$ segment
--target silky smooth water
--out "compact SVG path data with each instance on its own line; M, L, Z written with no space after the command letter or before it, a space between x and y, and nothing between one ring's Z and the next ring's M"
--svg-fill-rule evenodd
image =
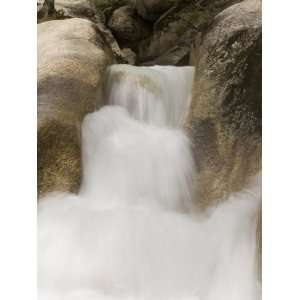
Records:
M115 65L110 70L111 74L122 70L122 75L110 75L108 86L109 105L85 117L82 128L83 181L78 195L59 193L50 194L40 201L38 208L38 271L39 299L96 300L108 299L157 300L258 300L260 295L256 277L255 247L256 212L260 202L260 177L253 178L245 190L233 195L222 204L205 213L196 213L193 200L193 184L194 164L188 138L180 126L188 110L193 77L193 68L160 67L142 68ZM153 91L138 78L149 77L158 88Z
M191 99L191 95L194 73L194 67L155 66L149 67L137 67L125 65L113 65L109 70L108 74L107 91L107 95L109 99L109 103L113 105L119 105L126 108L134 119L140 120L150 124L172 127L180 127L188 113Z

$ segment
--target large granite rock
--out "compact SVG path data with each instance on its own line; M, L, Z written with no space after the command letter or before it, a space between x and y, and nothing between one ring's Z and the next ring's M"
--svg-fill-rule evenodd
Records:
M115 9L122 6L126 5L130 5L135 6L135 4L136 0L93 0L95 3L97 9L100 10L104 10L111 7Z
M241 0L226 0L220 1L216 0L204 1L205 0L199 1L183 0L185 1L179 1L174 5L154 23L154 31L152 36L141 43L139 47L139 61L144 65L152 65L156 64L165 65L178 65L187 64L188 62L191 46L197 34L205 29L212 20L215 15L230 5Z
M89 19L93 21L97 20L97 13L95 3L95 1L89 0L54 0L56 1L50 0L38 0L38 21L42 21L50 19L56 19L71 18L76 17ZM44 3L44 2L48 3L52 6L54 1L54 7L55 11L53 13L53 9L50 10L50 16L48 12L46 15L40 12Z
M261 31L261 0L247 0L234 5L225 10L216 17L206 33L199 34L197 42L191 56L192 62L196 67L193 96L190 114L185 126L191 137L197 169L195 200L203 210L218 201L222 201L226 199L229 193L243 189L249 178L259 172L261 168L261 103L262 99L261 80L261 70L262 66L261 57L262 38ZM257 278L261 280L261 208L257 213Z
M112 31L121 45L126 46L131 48L135 48L140 40L142 40L150 36L151 31L151 27L141 18L137 14L135 9L131 5L126 5L114 10L108 22L108 26Z
M57 11L62 10L64 15L70 17L85 17L91 19L95 18L96 13L94 1L88 0L55 0L55 7Z
M96 5L98 2L98 4L102 1L86 0L54 0L37 0L37 7L38 23L53 20L59 20L73 18L82 18L90 20L96 24L98 28L97 29L103 40L110 49L111 52L115 59L119 63L128 63L128 61L121 50L117 41L112 33L106 25L105 27L105 18L101 12ZM112 0L103 1L108 5L117 5L116 3L117 1ZM127 0L132 1L134 0Z
M50 21L38 24L38 147L38 192L39 196L52 191L67 191L76 192L80 181L81 167L80 156L80 127L81 121L85 114L93 111L103 103L102 92L102 85L106 68L112 61L94 23L84 19L73 18L71 19Z
M246 0L241 3L233 5L216 16L212 24L204 34L199 34L197 43L192 54L193 63L196 67L193 96L190 113L186 126L193 142L195 159L197 164L197 200L200 206L205 207L212 204L212 201L225 199L229 193L240 190L251 175L256 174L261 168L261 45L262 38L261 33L261 2L257 0Z

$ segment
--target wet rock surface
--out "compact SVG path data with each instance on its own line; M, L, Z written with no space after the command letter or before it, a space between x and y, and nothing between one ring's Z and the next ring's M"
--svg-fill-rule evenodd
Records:
M139 41L140 41L148 37L151 33L151 27L141 18L137 14L135 10L131 6L127 5L128 6L123 6L115 10L112 14L108 22L108 26L116 37L120 44L128 47L134 48L138 45Z
M259 171L261 167L261 5L260 1L248 0L232 6L217 15L211 25L204 34L200 34L192 55L192 61L196 66L193 97L190 114L186 126L193 141L194 153L198 168L197 187L197 199L203 207L210 205L212 200L225 198L230 193L241 189L249 177Z
M76 192L79 185L81 171L80 154L80 126L83 116L87 113L93 111L102 104L104 100L101 96L105 70L113 61L94 24L88 20L74 18L66 20L58 20L45 22L38 25L38 147L38 195L53 191L67 191Z
M247 0L229 7L216 16L207 30L198 34L195 45L192 51L190 61L196 68L191 109L186 123L186 127L192 141L194 156L197 166L197 176L195 182L195 202L203 209L210 207L220 201L226 200L231 193L244 189L249 179L260 171L262 155L261 151L262 89L262 63L261 58L262 48L261 15L261 0ZM261 280L262 213L261 208L257 213L257 226L256 230L257 246L256 258L258 279Z

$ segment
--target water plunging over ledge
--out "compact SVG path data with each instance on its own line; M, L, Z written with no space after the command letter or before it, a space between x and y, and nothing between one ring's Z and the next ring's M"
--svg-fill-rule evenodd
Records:
M194 73L194 67L155 66L151 67L137 67L125 65L113 65L109 70L107 88L107 92L110 104L125 107L133 118L144 122L150 124L161 126L176 127L180 127L187 116L191 100L191 95Z
M82 128L83 181L78 195L58 193L48 195L38 205L38 263L39 299L72 300L132 299L137 300L258 300L260 294L257 286L255 262L255 217L260 197L259 178L255 178L246 190L231 196L229 200L213 209L209 215L196 215L193 209L193 184L194 164L190 149L190 142L181 127L189 109L194 71L193 67L136 67L124 65L115 65L110 68L107 85L107 95L111 104L85 117Z

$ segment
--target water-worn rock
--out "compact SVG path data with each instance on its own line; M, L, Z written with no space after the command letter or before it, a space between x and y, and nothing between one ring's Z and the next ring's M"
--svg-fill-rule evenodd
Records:
M241 3L233 5L216 16L212 24L204 34L200 34L192 55L196 70L191 111L186 126L193 142L195 159L197 164L197 199L203 207L210 205L214 199L224 199L230 193L241 189L249 177L259 171L261 167L261 20L261 2L257 0L246 0Z
M87 0L55 0L55 4L56 10L60 11L61 10L62 11L64 16L71 17L83 17L91 20L95 20L96 16L96 8L94 2L95 1Z
M37 21L40 22L47 20L56 19L58 16L58 14L55 8L54 4L54 0L37 0Z
M139 14L141 16L145 19L150 21L154 21L166 11L173 5L178 1L176 0L136 0L136 7Z
M115 10L114 11L108 23L108 26L112 31L118 40L121 45L126 45L133 47L139 41L149 36L151 32L149 25L141 18L137 14L134 8L128 5L127 6L123 6Z
M131 65L135 65L136 61L136 53L134 52L129 48L126 48L122 49L122 52L125 60Z
M231 4L242 0L225 0L221 1L215 0L203 1L197 1L186 0L180 1L173 6L154 23L154 32L151 37L140 44L139 51L139 61L145 65L157 64L166 65L180 65L187 62L189 55L192 43L199 32L204 30L216 14Z
M80 159L80 122L86 113L93 111L103 103L101 95L105 69L112 61L100 36L97 32L97 26L88 20L76 18L71 19L50 21L38 24L38 157L38 195L53 191L67 191L76 192L80 181L81 166Z
M74 17L85 18L95 21L97 17L96 7L94 1L88 0L58 0L52 1L54 0L52 0L46 2L52 3L54 2L55 14L50 18L55 19L70 18ZM48 16L43 15L43 16L38 14L38 20L40 21L47 20ZM38 9L40 8L45 1L46 0L38 0Z
M186 128L192 140L195 159L197 165L196 190L196 200L202 208L213 205L216 199L225 200L229 193L243 189L248 179L261 169L261 79L261 44L262 40L261 31L261 0L247 0L228 8L218 15L205 33L199 35L191 56L192 62L196 67L193 96L190 114L186 124ZM257 269L258 279L261 279L261 209L257 213Z
M44 0L38 0L37 4L38 8L38 23L39 23L51 20L57 20L73 18L80 18L89 19L97 25L99 32L102 38L110 49L113 55L117 62L122 63L128 63L121 50L118 43L113 35L109 29L105 26L103 18L104 18L98 10L93 0L56 0L54 8L50 4L54 2L53 0L47 0L48 5L43 8ZM114 3L114 1L106 1L110 2Z
M129 5L133 7L135 7L135 1L137 0L94 0L97 12L99 13L97 14L103 15L104 19L104 23L107 23L113 11L118 8L122 6Z

